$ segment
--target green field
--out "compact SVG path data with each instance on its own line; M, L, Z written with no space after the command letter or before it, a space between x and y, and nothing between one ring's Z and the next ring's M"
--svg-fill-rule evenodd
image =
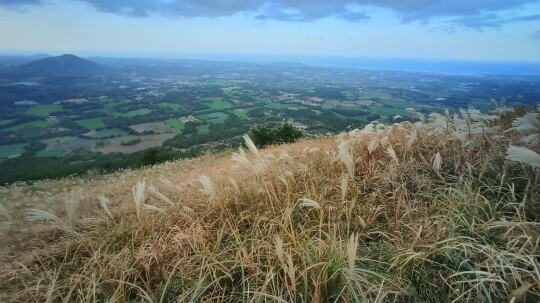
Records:
M92 119L87 119L79 120L75 121L75 122L84 127L91 130L94 130L98 128L102 128L107 126L104 121L103 118L90 118Z
M112 112L113 108L114 107L119 104L121 103L118 101L110 100L105 103L105 106L109 112Z
M209 132L209 125L203 125L195 127L197 128L198 134L208 134Z
M265 106L266 108L273 109L288 109L293 110L302 109L306 109L307 107L299 105L287 104L282 103L268 102Z
M40 141L48 146L56 145L56 144L74 139L75 137L68 136L65 136L61 137L57 137L45 139Z
M18 144L4 145L0 146L0 159L4 159L9 158L9 157L18 155L24 152L24 148L27 144L21 143L23 144Z
M63 110L62 106L60 105L37 105L39 106L34 106L27 109L25 113L29 115L32 115L42 117L46 117L56 112L59 112Z
M69 152L65 150L47 149L46 149L38 151L35 155L37 157L62 157Z
M229 116L225 113L221 112L214 112L216 113L212 113L199 116L199 118L203 120L207 120L215 124L223 124L224 122L228 117Z
M123 113L117 112L110 114L115 117L131 117L143 115L146 115L152 112L152 110L145 108L140 108L142 109L133 110L126 113Z
M248 112L252 109L235 109L234 112L235 115L242 119L248 118L247 117Z
M174 103L168 102L163 102L156 104L161 108L168 108L174 111L178 111L182 109L183 108L179 105Z
M165 121L165 123L166 125L172 128L176 131L181 131L184 129L185 123L180 122L178 119L169 119Z
M226 101L215 101L213 102L208 104L209 108L217 110L229 109L230 108L234 106L230 103Z
M49 121L45 121L39 120L41 121L35 121L19 124L5 129L2 131L15 131L20 130L26 128L38 127L38 128L51 126L54 123Z
M0 126L1 126L5 125L10 124L16 121L17 120L12 119L10 120L0 120Z
M121 129L115 128L111 129L107 129L96 131L96 134L92 137L97 138L106 138L112 136L122 136L127 135L127 132Z

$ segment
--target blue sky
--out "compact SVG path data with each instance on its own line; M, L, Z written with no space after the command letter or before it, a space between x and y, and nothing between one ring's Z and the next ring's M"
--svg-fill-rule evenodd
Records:
M540 0L343 0L324 1L310 0L52 0L0 0L0 53L24 52L29 53L45 52L51 54L74 53L81 55L150 56L172 57L186 54L203 53L338 56L500 61L529 61L540 62Z

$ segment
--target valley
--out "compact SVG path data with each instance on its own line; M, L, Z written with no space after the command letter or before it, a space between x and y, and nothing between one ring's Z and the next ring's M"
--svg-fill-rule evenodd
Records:
M18 157L25 156L28 163L53 158L66 160L65 156L93 161L98 157L122 157L122 154L141 153L150 148L161 148L172 154L179 153L197 154L217 151L241 145L241 135L258 125L276 127L286 122L301 130L309 137L333 134L349 129L361 127L374 120L387 124L404 120L415 121L419 118L411 110L427 114L434 111L442 112L446 108L492 108L494 103L512 105L530 105L540 100L540 76L465 75L436 74L329 67L284 62L262 63L199 61L191 60L148 60L89 58L95 62L69 55L47 58L18 67L0 69L0 162L13 161Z

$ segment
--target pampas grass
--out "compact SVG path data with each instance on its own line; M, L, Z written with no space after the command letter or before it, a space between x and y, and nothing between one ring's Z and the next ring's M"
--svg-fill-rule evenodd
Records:
M387 155L390 156L391 159L397 164L399 164L399 161L396 154L394 149L392 147L388 147L386 150Z
M530 133L522 138L522 142L532 146L540 144L540 113L535 112L529 113L521 117L516 118L512 123L513 127L505 132L514 131Z
M438 151L432 158L432 166L434 170L439 171L440 171L442 164L442 158L440 153Z
M65 210L66 212L67 222L69 229L73 231L75 228L75 223L79 215L80 203L83 198L83 189L79 187L76 187L68 194L63 197Z
M199 159L176 162L104 176L100 180L76 179L0 189L7 202L24 200L25 204L9 204L13 222L3 236L2 259L16 266L0 268L0 301L125 302L140 300L162 302L471 302L537 301L540 296L538 255L540 228L535 210L539 200L538 151L535 146L515 147L533 130L505 132L519 111L495 119L475 110L458 115L450 111L431 115L424 123L405 123L388 126L379 123L333 137L274 147L259 151L244 137L247 147L232 154L209 155ZM77 219L77 237L65 237L54 228L45 228L43 221L55 223L68 230L68 207L57 204L65 198L74 202L71 217ZM40 206L51 211L33 210L27 212L27 218L39 220L20 224L22 208ZM73 188L85 187L85 197L100 204L85 202ZM103 212L114 220L92 219L104 217ZM185 180L181 185L170 180Z
M311 208L320 209L321 207L319 203L311 199L306 198L302 198L298 200L299 204L299 206Z
M65 226L65 222L52 212L37 209L33 209L26 212L26 216L25 219L30 220L51 221L59 225Z
M215 199L216 195L216 191L213 183L211 179L206 175L201 175L198 180L202 188L201 187L201 192L205 194L212 203Z
M133 197L133 199L135 206L137 216L140 220L143 206L145 204L146 196L146 184L145 180L141 181L138 181L132 189Z
M515 146L510 146L507 151L506 158L507 160L514 161L530 165L534 167L540 167L540 154L537 153L527 148Z
M108 216L112 219L114 219L114 217L111 212L109 208L109 206L110 200L106 197L103 195L99 195L98 198L98 202L100 206Z
M73 190L68 193L63 195L62 199L64 203L64 209L66 216L66 220L63 220L51 211L47 211L38 209L33 209L26 212L26 219L33 221L51 221L68 229L69 231L74 232L75 230L75 224L78 218L79 214L80 203L83 197L83 189L79 187L75 187Z
M355 168L354 159L352 151L349 147L349 145L347 141L342 141L338 146L338 153L339 159L345 166L347 170L348 175L350 179L354 179L355 173Z
M0 215L4 217L8 222L11 222L12 220L12 218L7 208L1 203L0 204Z

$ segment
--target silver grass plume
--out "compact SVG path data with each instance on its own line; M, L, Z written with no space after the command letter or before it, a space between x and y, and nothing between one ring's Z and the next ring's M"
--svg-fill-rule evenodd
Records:
M399 161L393 148L392 147L388 147L386 151L388 155L392 158L392 159L397 165L399 162Z
M99 203L100 206L108 216L112 219L114 219L114 218L108 206L110 202L110 200L106 197L103 195L97 196Z
M155 186L151 185L148 187L149 192L153 194L153 195L161 200L167 204L171 206L174 206L174 203L167 197L156 189Z
M515 146L510 146L507 151L506 160L514 161L530 165L534 167L540 167L540 154L537 153L527 148Z
M354 179L355 171L354 158L352 152L353 151L349 148L348 141L344 140L338 146L338 156L345 166L346 166L349 178Z
M437 152L432 158L432 165L433 167L436 171L440 171L442 163L442 158L439 152Z
M7 221L11 222L12 220L12 218L7 208L1 203L0 204L0 215L2 215Z
M319 209L321 208L320 204L315 201L311 199L306 198L302 198L298 200L300 202L299 206L307 207L312 208Z
M520 132L532 132L532 133L522 138L522 142L531 145L535 145L540 143L540 113L533 112L535 113L529 113L521 117L515 119L512 123L513 127L507 130L506 132L513 130Z
M70 193L63 197L64 203L68 224L69 229L73 231L74 229L75 222L77 218L81 200L82 200L83 196L83 189L79 187L73 189Z
M140 220L141 215L141 211L146 199L145 188L146 190L146 185L145 180L141 181L138 181L134 187L133 188L133 193L134 201L136 209L137 216Z
M256 146L249 136L246 134L242 136L244 140L246 145L253 155L257 157L258 160L262 162L263 160Z
M53 213L49 211L46 211L38 209L32 209L28 211L27 210L25 219L35 221L42 221L40 220L48 221L52 221L57 224L65 227L66 226L65 222Z
M216 192L213 183L209 177L205 175L201 175L198 180L202 187L201 192L208 196L209 200L212 202L214 201L216 194Z

